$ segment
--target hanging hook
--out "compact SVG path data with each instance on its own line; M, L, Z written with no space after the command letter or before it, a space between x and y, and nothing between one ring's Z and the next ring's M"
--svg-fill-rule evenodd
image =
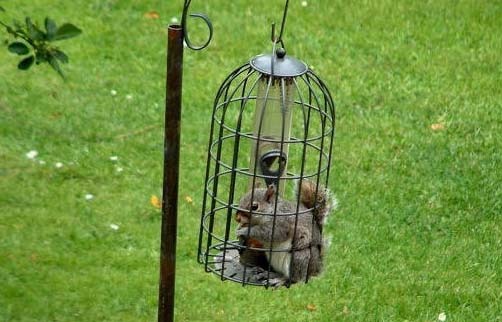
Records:
M212 24L209 18L204 14L198 13L188 14L190 4L192 0L185 0L183 10L181 24L183 32L183 37L186 44L190 49L195 50L201 50L207 47L212 39L213 33L213 29ZM187 20L187 15L191 17L202 19L205 23L208 29L209 34L207 39L205 43L199 46L194 45L190 40L188 33Z
M280 43L281 47L284 48L285 48L285 46L282 38L286 21L287 13L289 5L289 0L286 0L282 18L280 32L278 37L276 39L275 34L275 24L272 24L272 41L276 43Z
M283 52L285 52L285 47L284 42L282 39L283 34L289 5L289 0L286 0L281 23L281 27L280 32L278 37L275 36L275 30L276 32L275 23L272 23L271 34L271 38L273 45L271 59L271 75L274 76L274 62L276 58L276 50L280 50L279 49ZM277 44L280 44L279 48L277 48ZM283 53L281 58L285 57Z

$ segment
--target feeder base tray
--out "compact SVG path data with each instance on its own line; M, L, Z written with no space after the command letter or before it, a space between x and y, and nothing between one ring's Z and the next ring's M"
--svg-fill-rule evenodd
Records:
M214 266L209 269L225 280L226 279L241 283L244 285L268 286L277 287L285 284L284 276L271 270L270 271L260 266L255 266L245 265L240 262L240 256L238 250L234 249L230 249L225 252L222 252L215 256Z

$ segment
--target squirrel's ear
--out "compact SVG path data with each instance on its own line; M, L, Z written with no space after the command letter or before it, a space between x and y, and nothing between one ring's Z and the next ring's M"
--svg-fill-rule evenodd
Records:
M271 184L270 184L267 189L267 190L265 194L265 200L268 202L270 202L272 197L275 195L276 190L275 185Z

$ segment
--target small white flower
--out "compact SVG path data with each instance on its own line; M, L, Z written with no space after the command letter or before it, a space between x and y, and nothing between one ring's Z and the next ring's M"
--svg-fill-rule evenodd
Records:
M302 7L307 7L308 4L307 1L302 1L301 3Z
M443 312L441 312L438 316L438 321L443 322L445 322L447 318L445 313Z
M86 194L85 197L86 200L92 200L94 197L94 195L90 194Z
M116 170L118 172L122 172L123 170L123 168L121 167L117 167Z
M118 160L118 156L111 156L109 159L112 161L117 161Z
M110 91L110 93L112 96L116 96L117 95L117 91L113 89Z
M110 224L109 228L110 227L112 230L116 230L115 231L119 229L119 226L115 224Z
M129 94L127 95L126 96L127 101L128 100L132 100L133 96L134 95Z
M47 163L43 160L40 160L38 161L40 165L44 165Z
M55 167L58 168L62 168L63 167L63 163L59 162L57 162L56 164L55 162Z
M177 23L178 23L178 18L176 17L172 17L170 20L170 22L174 24Z
M38 154L39 153L35 150L33 150L29 151L27 154L26 152L26 157L29 159L35 159Z

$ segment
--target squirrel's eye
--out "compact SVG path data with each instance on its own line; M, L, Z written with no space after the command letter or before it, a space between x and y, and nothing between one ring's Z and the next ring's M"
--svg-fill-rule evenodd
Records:
M251 210L254 211L256 211L258 208L258 203L254 202L253 203L251 207Z

